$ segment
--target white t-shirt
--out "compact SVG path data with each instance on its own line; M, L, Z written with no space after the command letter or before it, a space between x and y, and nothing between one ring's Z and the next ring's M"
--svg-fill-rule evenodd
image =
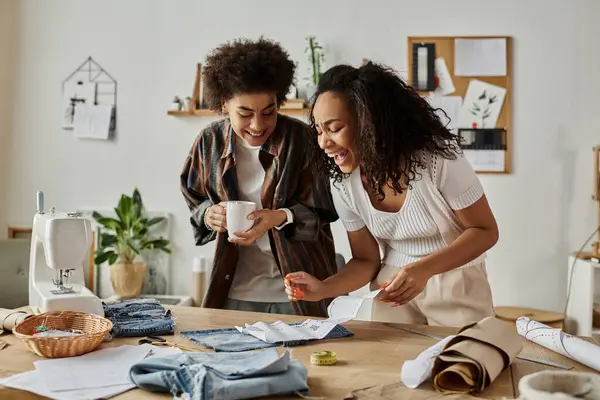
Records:
M284 283L272 252L269 240L268 234L265 234L249 246L239 246L239 257L233 282L228 297L238 300L261 302L289 302L285 292ZM260 196L265 177L265 171L259 159L260 147L251 147L241 139L236 141L234 153L235 159L240 200L256 202L257 209L262 209L262 204Z
M375 209L361 181L358 167L354 172L337 187L333 185L333 199L338 214L347 231L356 231L366 226L374 237L387 248L384 263L398 267L404 266L447 246L427 206L424 194L427 185L433 185L432 181L424 176L411 182L412 189L408 191L402 208L397 212L386 212ZM454 161L430 154L422 155L430 170L435 175L437 171L441 172L439 191L452 210L458 210L468 207L480 199L484 192L478 177L469 162L460 154ZM361 215L361 210L369 210L369 215ZM480 263L476 260L464 266Z

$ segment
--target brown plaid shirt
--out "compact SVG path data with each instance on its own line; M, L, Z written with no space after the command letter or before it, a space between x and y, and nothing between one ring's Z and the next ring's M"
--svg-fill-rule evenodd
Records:
M261 149L259 158L266 172L261 194L263 209L289 208L294 215L294 222L284 227L281 231L273 229L268 233L272 251L282 276L294 271L305 271L322 280L336 273L335 250L330 224L338 219L333 203L328 180L315 178L307 161L307 144L308 126L299 120L278 114L277 124L273 133ZM227 118L215 122L206 127L196 139L186 160L181 176L181 190L192 214L190 220L193 230L196 245L202 245L217 239L213 268L203 306L210 308L222 308L228 295L235 272L238 258L238 247L227 240L227 233L219 234L206 228L204 221L204 213L209 206L230 200L239 200L239 195L234 154L234 144L237 138ZM309 316L327 317L326 309L330 300L318 302L292 302L297 314Z

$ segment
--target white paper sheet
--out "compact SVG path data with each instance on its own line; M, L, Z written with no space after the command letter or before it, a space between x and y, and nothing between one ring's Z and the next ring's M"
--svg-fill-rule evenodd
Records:
M506 56L507 52L506 39L502 38L493 38L491 39L455 39L454 70L455 76L506 76L507 72L507 60Z
M430 104L435 109L440 109L444 111L446 115L438 110L437 113L442 123L450 130L454 133L458 133L457 128L462 106L462 97L458 96L439 96L434 93L426 98Z
M462 128L495 128L498 119L501 112L507 89L475 79L470 81L459 116L457 127Z
M277 321L272 324L267 324L263 322L258 322L251 325L246 323L244 327L237 326L235 327L239 332L251 335L267 343L290 342L288 341L321 339L325 337L336 325L356 318L362 304L365 299L374 299L380 294L381 290L376 290L362 296L341 296L334 299L328 308L329 319L325 320L317 320L309 319L297 326L291 326L281 321Z
M445 61L443 57L435 58L434 65L435 75L438 79L438 85L434 91L434 93L445 96L451 94L455 91L455 87Z
M517 331L520 335L531 341L587 366L600 372L600 346L591 343L566 333L557 328L552 328L546 325L526 317L521 317L516 320Z
M8 387L27 391L56 400L93 400L112 397L137 387L129 378L129 371L132 365L145 358L165 356L182 352L178 348L160 347L145 344L138 346L129 345L102 349L82 356L59 359L48 359L35 362L36 370L15 375L0 380L0 386ZM83 381L79 380L84 373L90 374ZM58 382L48 382L51 375ZM90 371L88 367L95 365L94 371ZM110 369L120 372L117 374L111 373ZM49 387L58 387L62 390L54 390ZM98 362L95 364L90 363L93 358ZM57 366L57 371L52 370L53 365ZM79 370L80 366L85 366L83 370ZM85 357L85 362L80 360ZM91 387L89 381L93 381ZM105 351L111 349L110 353ZM135 352L131 348L136 348ZM106 357L108 355L114 358Z
M83 103L86 104L94 104L96 97L97 87L96 82L81 82L74 80L66 82L63 95L63 118L62 127L65 129L73 129L74 125L75 106Z
M122 385L112 386L101 388L84 389L60 392L52 392L46 387L38 371L32 371L19 374L0 380L0 386L3 386L26 391L55 400L92 400L110 398L133 389L137 386L132 383Z
M463 153L465 157L469 162L475 171L498 172L505 172L505 150L484 150L462 149Z
M440 354L449 341L453 339L456 335L451 335L438 342L418 355L416 359L405 361L402 367L401 374L402 383L409 388L413 389L417 387L427 380L431 378L435 358Z
M74 135L79 138L103 140L109 139L110 135L111 122L113 110L113 106L105 104L103 105L96 105L80 104L75 107L74 123Z

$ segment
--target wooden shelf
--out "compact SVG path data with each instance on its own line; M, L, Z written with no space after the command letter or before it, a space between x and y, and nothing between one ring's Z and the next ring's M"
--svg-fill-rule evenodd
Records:
M212 116L218 116L215 112L209 109L197 109L199 110L187 111L168 111L168 115L172 116L183 117L189 117ZM309 108L304 108L302 109L281 109L277 112L284 115L299 116L308 116Z

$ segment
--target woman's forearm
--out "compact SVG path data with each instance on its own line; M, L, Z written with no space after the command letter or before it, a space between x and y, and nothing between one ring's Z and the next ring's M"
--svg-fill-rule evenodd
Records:
M372 281L376 276L381 266L370 261L363 261L358 259L352 258L338 273L324 280L324 298L330 298L345 295L362 287Z
M495 245L498 239L498 235L497 230L471 227L467 229L450 245L428 256L422 258L417 263L422 265L430 271L431 275L435 275L453 270L475 259Z

